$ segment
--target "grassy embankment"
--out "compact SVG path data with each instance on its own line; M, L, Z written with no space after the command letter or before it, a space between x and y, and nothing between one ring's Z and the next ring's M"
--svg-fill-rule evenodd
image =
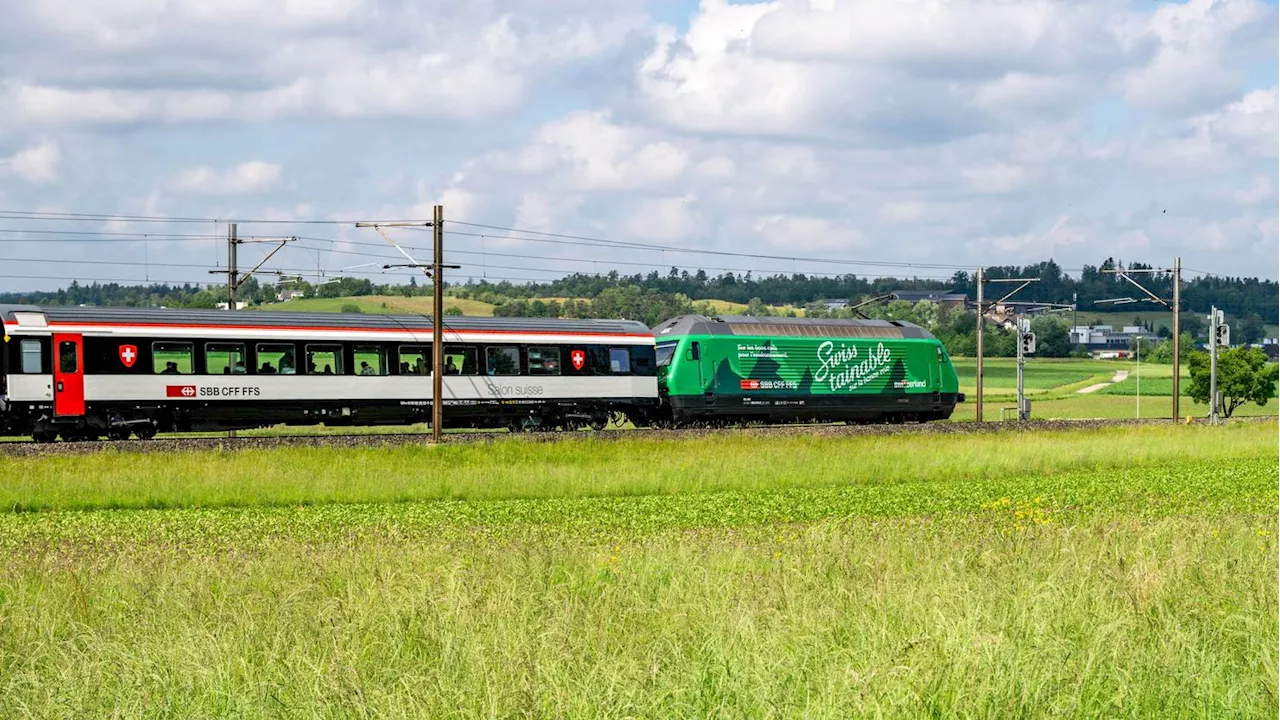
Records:
M255 310L305 312L323 312L340 313L344 306L356 306L362 313L377 314L430 314L433 299L429 296L416 296L412 297L372 295L368 296L332 298L301 298L281 303L274 303L253 308ZM494 305L479 301L445 296L444 303L446 309L452 306L462 311L464 315L479 316L492 316Z
M0 521L0 716L117 716L502 717L890 717L949 716L1269 717L1277 698L1276 423L1215 428L1167 426L1049 433L960 436L689 438L349 451L297 450L0 460L6 479Z

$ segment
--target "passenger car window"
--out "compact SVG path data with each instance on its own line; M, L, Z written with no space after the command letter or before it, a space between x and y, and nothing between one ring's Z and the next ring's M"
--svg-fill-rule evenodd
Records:
M432 360L428 346L406 346L399 346L399 354L398 358L400 375L415 375L430 376L432 372Z
M38 340L23 340L21 343L21 361L22 373L27 374L40 374L42 367L42 350Z
M343 374L342 353L342 347L337 345L318 345L310 344L306 346L307 366L307 373L325 375Z
M631 373L630 350L623 348L610 348L609 352L610 364L610 371L613 373Z
M560 349L553 347L529 347L527 366L529 375L547 376L561 374L560 355Z
M466 346L446 346L444 356L444 375L478 375L478 355L476 347Z
M245 345L241 343L208 343L205 347L206 374L245 374L247 370L246 353Z
M157 374L193 374L193 362L194 348L192 343L172 342L154 342L152 346L153 372Z
M256 345L256 352L259 374L296 374L297 370L294 345L280 344L264 344Z
M357 374L364 376L381 376L387 374L386 357L385 348L380 346L364 345L357 345L354 349L354 362Z
M61 373L68 374L75 374L78 370L78 356L76 343L71 341L62 341L59 345L59 369Z
M519 353L516 347L486 347L486 354L488 375L507 376L519 374Z

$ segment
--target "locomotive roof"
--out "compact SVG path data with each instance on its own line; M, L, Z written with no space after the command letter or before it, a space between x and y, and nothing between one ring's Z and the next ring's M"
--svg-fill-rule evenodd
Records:
M242 327L332 328L336 325L352 329L395 330L431 330L432 318L428 315L400 315L239 310L231 313L225 310L156 308L0 305L0 319L7 323L17 324L14 312L42 313L47 321L58 323L109 323L125 325L174 325L216 327L233 324ZM572 334L577 333L647 335L652 331L641 322L624 320L446 316L443 327L455 331L539 331Z
M822 337L851 337L933 339L933 335L923 328L910 322L877 320L810 318L684 315L657 325L653 331L659 341L666 335L764 335Z

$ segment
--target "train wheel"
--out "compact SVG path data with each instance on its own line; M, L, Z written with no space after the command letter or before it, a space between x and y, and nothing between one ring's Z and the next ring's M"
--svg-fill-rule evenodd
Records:
M42 431L38 432L34 432L32 436L34 441L38 443L52 443L56 441L57 437L57 433L52 431Z
M114 429L107 432L107 438L112 441L123 441L128 439L131 433L126 429Z
M153 439L156 434L156 429L153 427L149 428L144 428L137 430L135 434L137 435L138 439L144 441Z

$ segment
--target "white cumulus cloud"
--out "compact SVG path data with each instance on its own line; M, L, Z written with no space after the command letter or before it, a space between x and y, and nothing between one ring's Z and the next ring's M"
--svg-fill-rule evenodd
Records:
M58 144L51 140L45 140L36 145L23 149L6 159L0 161L0 165L6 168L29 183L38 184L50 183L57 179L58 166L61 158L61 152Z
M173 180L174 188L181 192L206 195L240 195L262 192L271 188L279 182L281 175L281 165L258 161L248 161L221 172L206 166L195 167L179 173Z

